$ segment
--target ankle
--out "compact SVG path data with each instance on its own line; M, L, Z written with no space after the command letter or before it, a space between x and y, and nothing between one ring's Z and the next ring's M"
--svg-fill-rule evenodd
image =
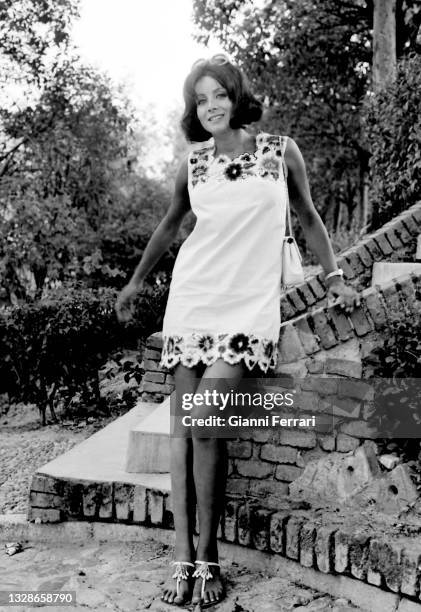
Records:
M218 551L217 548L208 548L204 549L198 548L196 552L196 559L200 561L210 562L214 563L218 563L219 561Z
M176 546L174 552L174 560L177 561L194 562L195 557L193 548L186 547L180 546L181 547Z

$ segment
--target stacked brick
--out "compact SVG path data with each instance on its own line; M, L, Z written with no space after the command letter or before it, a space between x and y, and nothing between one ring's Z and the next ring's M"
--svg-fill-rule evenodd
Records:
M421 231L421 203L418 203L389 222L372 234L341 254L337 259L338 266L344 270L344 278L354 284L360 290L367 285L371 277L371 270L374 262L385 260L389 261L408 260L408 248L414 253L415 249L416 238ZM314 308L326 295L326 287L323 274L319 273L301 285L285 293L281 303L282 320L287 321L296 317L310 308Z
M171 507L171 500L168 493L138 485L118 482L98 482L56 479L50 476L39 473L34 476L31 484L28 517L29 521L44 522L59 522L65 520L82 520L132 523L169 528L173 527Z
M393 280L378 287L370 287L361 292L361 307L354 309L349 316L344 314L335 306L317 308L281 325L280 344L281 362L286 363L296 361L302 358L309 357L320 351L332 349L352 338L362 339L372 332L380 331L387 321L391 322L402 319L402 315L412 315L420 312L420 294L419 290L420 278L417 274L407 274L398 280Z
M161 403L166 396L171 394L174 389L174 380L172 375L168 373L165 369L159 366L159 362L161 357L162 347L162 333L155 333L148 338L143 357L143 367L145 372L141 384L141 400Z
M330 452L346 453L353 451L362 444L378 437L377 429L366 419L373 399L374 391L371 386L363 382L358 383L343 379L306 377L302 382L309 387L312 383L314 391L304 391L310 395L316 420L316 429L280 428L255 428L240 433L239 439L228 441L229 467L227 489L229 494L242 496L252 501L264 499L267 506L277 508L282 504L289 492L289 485L301 476L307 465L327 456ZM296 415L307 416L298 407ZM322 395L327 390L331 395ZM321 410L317 413L318 403ZM341 397L336 396L339 390Z
M277 554L300 563L304 567L316 569L322 572L344 575L401 595L414 603L421 600L421 589L419 568L421 567L421 543L408 537L392 538L378 535L372 525L351 529L338 519L332 524L328 525L309 511L286 508L281 510L265 508L237 497L229 497L226 501L224 518L222 524L222 536L224 540L270 553Z

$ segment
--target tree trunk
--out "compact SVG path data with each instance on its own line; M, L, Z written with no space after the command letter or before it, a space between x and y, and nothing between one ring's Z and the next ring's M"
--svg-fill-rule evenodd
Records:
M396 0L374 0L373 5L373 49L372 72L372 86L376 95L384 88L395 80L397 71L396 42ZM368 164L363 163L360 174L361 226L365 227L373 222L372 215L371 204L368 199ZM373 173L376 174L376 168L373 168Z
M373 29L373 88L376 93L395 80L396 74L396 0L374 0Z
M359 185L358 189L359 191L360 213L360 227L362 231L366 232L372 220L371 217L372 213L368 197L369 181L369 164L370 154L361 148L358 152L359 162Z

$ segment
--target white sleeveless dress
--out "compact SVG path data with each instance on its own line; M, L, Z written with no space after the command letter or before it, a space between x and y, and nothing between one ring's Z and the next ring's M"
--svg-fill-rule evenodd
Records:
M288 137L259 133L256 138L256 152L244 153L232 160L224 155L214 156L214 144L207 143L190 152L188 160L188 186L191 208L197 219L194 229L180 248L174 267L163 325L163 346L161 365L171 369L179 362L190 368L201 362L209 366L220 357L230 364L235 364L243 360L249 370L257 366L265 372L276 365L280 320L281 248L285 232L286 188L282 163Z

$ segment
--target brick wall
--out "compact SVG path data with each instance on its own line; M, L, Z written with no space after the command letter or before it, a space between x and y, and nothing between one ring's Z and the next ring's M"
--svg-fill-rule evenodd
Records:
M301 417L315 415L318 423L316 430L254 428L250 433L241 433L238 439L228 443L229 465L227 492L253 500L264 500L268 508L278 508L280 502L289 492L289 484L301 475L306 465L334 451L341 453L353 451L367 440L375 439L377 434L369 420L373 410L373 387L363 379L371 374L363 370L362 359L383 341L382 328L385 322L399 320L421 310L421 276L410 274L381 286L363 290L361 306L348 316L333 307L320 307L282 324L280 336L280 361L273 378L263 379L264 389L278 392L294 389L294 411L290 407L288 416ZM143 399L160 401L174 389L172 377L159 369L161 334L154 334L148 340L145 356L145 374L143 384ZM336 425L325 429L326 422Z
M143 357L143 367L145 371L141 385L141 400L161 403L166 396L171 394L174 389L174 380L172 375L164 368L160 367L159 363L162 350L162 334L158 332L151 335L147 340Z

